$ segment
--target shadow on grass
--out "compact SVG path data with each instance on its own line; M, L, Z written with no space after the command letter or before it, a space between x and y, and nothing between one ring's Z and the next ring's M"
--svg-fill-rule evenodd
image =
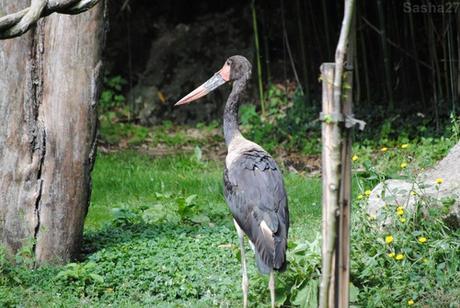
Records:
M99 229L85 232L79 261L83 261L93 254L101 250L111 248L125 243L146 240L169 240L173 242L177 236L184 237L195 238L198 236L209 236L222 227L217 227L213 224L210 226L204 226L196 224L192 225L180 223L173 223L165 222L157 224L149 224L143 223L122 224L110 223ZM229 231L226 225L225 230Z

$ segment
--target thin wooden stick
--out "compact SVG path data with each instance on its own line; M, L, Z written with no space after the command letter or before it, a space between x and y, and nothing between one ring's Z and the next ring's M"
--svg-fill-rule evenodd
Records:
M343 126L338 123L344 120L341 105L341 99L342 81L344 69L344 64L352 21L354 5L354 0L345 0L345 10L338 44L337 45L335 60L335 69L333 64L324 63L321 68L323 83L323 112L322 117L323 123L322 127L323 145L322 153L323 170L323 223L322 230L323 234L322 257L322 274L320 288L320 297L319 308L333 307L338 302L336 288L336 283L345 283L342 281L338 281L332 273L336 270L340 270L335 266L336 255L337 225L337 217L340 207L341 160L342 149L341 130ZM340 302L347 301L346 298Z

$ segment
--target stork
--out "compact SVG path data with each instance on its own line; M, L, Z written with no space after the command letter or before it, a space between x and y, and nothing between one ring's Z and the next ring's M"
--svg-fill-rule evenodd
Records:
M227 59L223 67L207 81L177 102L175 105L184 105L202 97L229 81L233 82L232 90L225 105L223 121L224 138L228 151L225 162L224 177L224 195L234 219L234 224L238 234L241 253L243 306L248 307L248 289L249 285L244 246L244 235L248 237L250 245L254 251L257 266L260 273L270 276L268 286L271 297L271 306L275 307L275 282L274 271L285 271L287 263L286 256L289 218L287 197L281 172L274 159L260 146L246 139L239 130L238 113L241 93L245 88L251 74L251 64L245 57L237 55Z

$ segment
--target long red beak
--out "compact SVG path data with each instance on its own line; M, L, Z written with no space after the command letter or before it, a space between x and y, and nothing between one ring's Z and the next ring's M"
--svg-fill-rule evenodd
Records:
M191 92L184 97L175 104L175 106L187 104L200 98L206 95L216 89L220 86L226 83L230 78L230 66L226 63L221 70L214 74L211 78Z

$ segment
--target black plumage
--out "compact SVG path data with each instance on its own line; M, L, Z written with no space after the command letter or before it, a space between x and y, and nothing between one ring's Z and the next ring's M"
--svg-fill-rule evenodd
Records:
M231 212L236 222L245 233L253 244L256 256L256 260L259 271L264 274L268 274L274 269L282 272L286 267L286 259L287 239L289 224L289 218L286 194L281 173L275 161L263 150L252 149L244 152L232 162L229 168L224 170L224 194ZM271 232L265 232L263 221Z

